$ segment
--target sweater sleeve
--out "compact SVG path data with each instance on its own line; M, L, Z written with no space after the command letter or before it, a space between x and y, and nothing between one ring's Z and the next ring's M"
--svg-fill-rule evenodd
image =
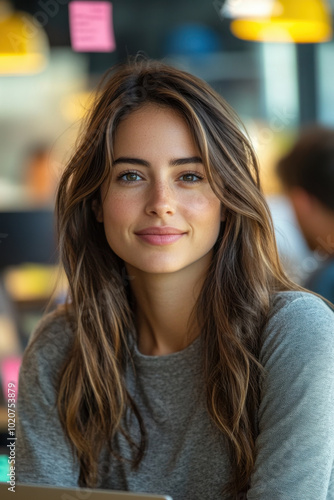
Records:
M334 452L334 314L321 299L306 293L296 293L291 301L291 292L282 293L266 329L263 344L261 358L265 371L258 417L259 425L259 434L256 442L257 452L254 472L251 479L251 486L247 496L248 500L334 500L333 470Z
M16 445L17 449L16 462L17 481L23 483L45 484L72 487L78 487L79 468L72 455L70 446L61 427L56 406L56 381L60 367L69 348L70 329L64 318L59 318L53 313L45 318L34 333L24 354L19 376L17 438Z

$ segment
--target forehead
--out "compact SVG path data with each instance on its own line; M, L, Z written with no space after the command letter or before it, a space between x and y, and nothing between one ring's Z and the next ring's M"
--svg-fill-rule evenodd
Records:
M140 150L144 153L147 150L164 152L168 148L173 149L175 152L183 150L198 154L198 150L191 130L187 122L181 113L170 107L156 104L149 103L134 111L122 119L115 131L114 140L114 154L115 156L122 150L126 149L127 153Z

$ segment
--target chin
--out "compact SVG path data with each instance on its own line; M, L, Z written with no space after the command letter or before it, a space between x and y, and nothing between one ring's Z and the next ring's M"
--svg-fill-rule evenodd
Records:
M188 266L190 264L176 263L175 260L171 261L161 261L152 259L148 262L127 262L131 269L137 269L143 273L154 274L163 274L174 273L180 271Z
M146 265L148 266L137 267L140 271L149 274L168 274L177 272L182 270L184 268L182 267L178 267L174 265Z

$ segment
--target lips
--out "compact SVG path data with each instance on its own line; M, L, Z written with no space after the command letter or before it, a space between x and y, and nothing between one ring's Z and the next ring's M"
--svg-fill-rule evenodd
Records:
M186 232L179 229L172 227L168 227L166 226L162 227L155 226L153 227L149 227L136 232L137 235L178 235L183 234Z
M149 227L136 232L135 234L143 241L147 244L152 245L157 245L159 246L172 244L182 238L186 232L181 230L177 228L165 226L163 227L153 226L155 227Z

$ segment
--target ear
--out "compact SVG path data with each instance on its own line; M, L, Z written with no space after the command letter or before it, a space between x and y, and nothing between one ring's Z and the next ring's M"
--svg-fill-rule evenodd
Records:
M97 221L102 223L103 221L103 209L101 204L99 200L95 199L94 199L92 203L92 209L95 215Z

